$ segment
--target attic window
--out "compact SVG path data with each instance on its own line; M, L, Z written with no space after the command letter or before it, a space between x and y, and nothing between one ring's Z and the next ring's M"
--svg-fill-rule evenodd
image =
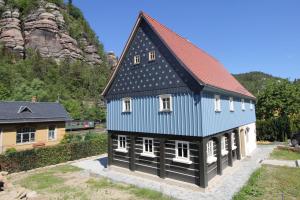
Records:
M21 113L28 112L32 113L31 109L29 107L25 106L20 106L20 109L19 107L18 113Z
M140 62L140 55L135 55L134 58L134 65L141 63Z
M150 51L149 54L149 61L154 61L155 59L155 51Z

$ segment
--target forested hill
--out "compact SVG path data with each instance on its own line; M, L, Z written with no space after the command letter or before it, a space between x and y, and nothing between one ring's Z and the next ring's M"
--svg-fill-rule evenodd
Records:
M264 88L268 82L276 80L284 80L281 78L277 77L261 72L254 71L254 72L243 73L239 74L233 74L236 79L247 89L254 95L256 96L258 95L261 90L262 92Z
M81 11L73 5L71 0L65 3L64 0L0 0L0 100L15 100L30 101L32 96L36 96L39 101L60 101L67 109L73 118L78 119L82 118L97 119L106 117L104 111L100 109L100 95L106 83L110 73L111 69L107 61L107 57L102 45L98 38L85 19Z

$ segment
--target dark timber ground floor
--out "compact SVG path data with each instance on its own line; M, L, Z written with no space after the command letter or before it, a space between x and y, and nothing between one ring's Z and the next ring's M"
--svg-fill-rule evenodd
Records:
M231 167L236 159L240 159L240 141L237 129L233 129L207 137L194 137L143 133L112 131L108 131L108 165L114 165L130 169L132 171L139 171L151 174L156 175L162 178L170 178L195 184L203 188L207 187L210 180L217 175L222 175L222 171L227 167Z

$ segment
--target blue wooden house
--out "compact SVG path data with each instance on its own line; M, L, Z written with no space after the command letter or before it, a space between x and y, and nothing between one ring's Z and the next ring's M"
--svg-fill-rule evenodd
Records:
M131 34L123 51L116 69L102 94L107 102L107 125L109 141L108 157L110 165L128 168L133 171L140 171L156 175L162 178L170 178L196 184L203 188L207 187L210 180L217 175L222 175L222 171L227 167L233 166L234 161L251 154L256 147L255 122L255 97L249 92L214 58L185 39L141 11L138 17Z

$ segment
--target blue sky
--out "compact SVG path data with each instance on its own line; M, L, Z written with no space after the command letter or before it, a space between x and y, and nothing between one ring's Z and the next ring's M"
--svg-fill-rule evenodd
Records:
M300 0L225 0L227 1L213 0L206 1L198 0L111 0L106 1L102 0L73 0L73 3L82 10L86 18L104 46L106 51L114 51L118 57L121 53L131 31L140 10L144 11L148 14L179 34L187 38L196 45L204 50L217 59L232 73L237 73L253 71L262 71L273 75L291 79L300 78Z

